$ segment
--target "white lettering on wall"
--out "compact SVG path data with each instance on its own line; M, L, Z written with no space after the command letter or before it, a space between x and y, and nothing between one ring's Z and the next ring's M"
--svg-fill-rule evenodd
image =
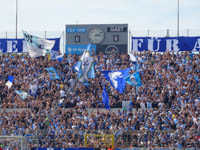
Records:
M137 51L139 50L137 49L142 47L143 39L133 39L132 42L132 51Z
M22 42L23 44L23 46L22 49L23 47L22 52L28 52L27 45L25 40L23 40Z
M167 39L166 42L166 50L173 51L179 51L180 50L178 46L179 41L176 39Z
M14 52L18 52L17 46L18 42L17 40L12 40L14 41L7 41L7 52L10 53Z
M197 43L196 41L194 48L193 49L193 51L197 51L200 50L200 39L197 39Z
M160 42L161 40L154 38L150 39L148 39L148 50L153 51L159 51L160 47ZM153 45L154 47L154 40L157 44L157 45L155 49L154 49Z

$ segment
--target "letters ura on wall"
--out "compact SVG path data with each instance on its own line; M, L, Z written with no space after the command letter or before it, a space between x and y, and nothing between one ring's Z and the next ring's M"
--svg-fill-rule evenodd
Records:
M172 51L200 51L200 37L166 37L168 38L162 37L132 37L131 47L131 51L146 51L148 50L157 52Z

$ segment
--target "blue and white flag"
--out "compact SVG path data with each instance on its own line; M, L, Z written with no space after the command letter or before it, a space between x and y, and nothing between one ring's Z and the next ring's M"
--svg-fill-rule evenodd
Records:
M130 70L130 68L127 68L127 69L115 71L102 71L102 74L103 72L105 78L109 81L110 81L110 84L121 94L123 93L126 85L125 79L126 75L127 77Z
M58 55L57 57L56 55L56 59L57 59L59 63L61 63L63 59L63 56L62 55Z
M76 72L78 72L78 78L82 83L86 83L88 80L88 78L95 78L95 72L94 67L93 58L94 57L90 56L89 50L90 51L91 44L89 43L87 48L82 55L79 61L73 66Z
M130 75L128 75L125 79L125 80L129 85L136 86L141 86L142 84L139 72L135 72L137 73L134 73Z
M60 77L57 73L55 69L52 67L48 67L50 68L45 68L45 70L47 70L49 74L51 80L60 79Z
M5 85L9 87L7 88L10 89L11 88L13 83L14 77L9 75L8 78L8 80Z
M44 56L48 53L50 53L50 52L53 47L55 43L55 41L49 40L48 40L41 38L31 35L26 32L22 32L24 33L24 38L26 42L28 51L31 58L35 58L40 56Z
M28 93L20 90L15 90L16 94L18 94L22 100L26 99L28 97Z
M81 77L83 73L81 68L82 64L81 60L80 62L79 60L73 67L74 71L78 73L78 78L77 76L78 79L81 78Z
M104 85L102 96L102 101L104 105L104 106L106 109L110 109L109 98L108 94L107 93L106 88Z

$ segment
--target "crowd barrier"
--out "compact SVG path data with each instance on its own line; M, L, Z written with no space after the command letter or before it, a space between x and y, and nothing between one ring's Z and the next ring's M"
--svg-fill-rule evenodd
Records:
M34 149L30 149L33 150L109 150L106 148L32 148ZM174 150L175 148L125 148L121 149L119 148L114 149L117 150ZM186 148L184 150L198 150L195 148ZM182 150L181 148L177 148L175 149L178 150Z
M30 150L95 150L97 149L91 148L33 148Z
M145 137L141 134L146 132L149 141L153 142L159 135L170 134L174 133L176 131L162 131L148 132L142 131L144 130L138 131L123 131L99 130L95 131L95 130L82 131L74 130L70 130L62 131L65 136L61 138L59 137L52 137L51 132L46 130L40 130L36 132L35 131L35 135L17 136L0 136L0 147L4 147L10 146L17 147L24 150L63 150L105 150L112 145L116 150L150 150L149 146L153 150L167 150L180 149L193 150L194 148L198 149L200 146L200 142L197 140L192 143L186 142L187 146L177 144L180 143L176 137L167 142L169 144L164 143L156 144L149 145L148 142L145 142ZM71 142L75 139L75 143ZM195 134L199 131L194 131ZM137 147L133 144L138 144ZM145 144L140 144L143 142ZM48 146L48 148L44 148ZM49 146L53 146L51 148ZM70 148L75 147L77 148ZM174 148L167 148L172 147Z

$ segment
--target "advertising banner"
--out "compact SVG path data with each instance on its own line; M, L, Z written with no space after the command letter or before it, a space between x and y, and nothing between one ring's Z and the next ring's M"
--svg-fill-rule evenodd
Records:
M157 52L174 51L176 52L181 51L200 51L200 37L132 37L131 46L131 51L146 51L148 50Z
M5 53L23 53L28 52L27 49L26 43L24 39L0 39L0 52ZM60 38L51 38L47 40L55 40L55 44L53 48L52 49L52 50L57 51L61 50L60 49Z
M70 55L68 54L74 55L74 54L78 55L82 55L83 52L86 48L87 50L88 45L66 45L66 55ZM90 53L91 55L92 51L94 51L96 55L96 45L91 44Z

